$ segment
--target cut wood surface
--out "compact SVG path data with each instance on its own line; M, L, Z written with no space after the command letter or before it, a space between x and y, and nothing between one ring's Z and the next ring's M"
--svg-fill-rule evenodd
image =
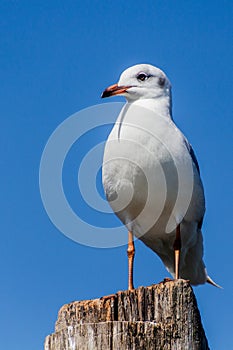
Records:
M131 350L138 349L192 350L205 350L209 349L208 344L201 322L200 314L197 305L195 296L191 287L188 281L179 280L177 281L168 281L147 287L140 287L131 291L121 291L116 294L92 300L76 301L65 305L60 309L55 327L55 333L46 337L44 350Z

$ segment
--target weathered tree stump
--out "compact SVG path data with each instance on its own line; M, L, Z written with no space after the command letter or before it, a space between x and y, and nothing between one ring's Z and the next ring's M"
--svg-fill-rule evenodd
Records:
M73 302L62 307L59 312L55 328L55 333L46 337L44 350L137 350L142 349L185 350L205 350L209 349L208 344L201 322L200 314L197 305L195 296L189 282L182 280L165 282L147 287L140 287L132 291L127 291L119 292L114 295L105 297L99 299Z

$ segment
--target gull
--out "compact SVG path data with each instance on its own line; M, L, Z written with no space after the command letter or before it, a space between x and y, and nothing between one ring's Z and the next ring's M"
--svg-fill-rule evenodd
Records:
M188 280L194 285L208 283L218 286L208 275L203 259L203 245L202 226L205 209L205 197L198 163L192 147L186 138L173 121L172 114L171 85L165 73L158 68L148 64L138 64L127 69L122 73L117 84L111 85L103 91L102 98L114 96L124 96L127 101L120 113L107 140L105 147L102 170L102 178L104 190L108 201L113 210L128 229L128 290L134 289L133 276L133 267L135 251L134 242L134 236L138 238L158 255L171 275L176 279L182 278Z

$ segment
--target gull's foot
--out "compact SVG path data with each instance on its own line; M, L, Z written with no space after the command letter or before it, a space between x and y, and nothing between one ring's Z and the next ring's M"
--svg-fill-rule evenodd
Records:
M159 284L173 281L175 280L168 277L165 278L164 279L164 280L160 282L159 283Z
M117 294L109 294L111 295L104 296L99 299L102 300L104 302L108 300L109 299L115 299L116 295Z

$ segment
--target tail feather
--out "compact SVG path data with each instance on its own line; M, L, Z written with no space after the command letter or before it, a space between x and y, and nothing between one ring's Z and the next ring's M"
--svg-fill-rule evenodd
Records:
M214 282L208 275L206 281L206 282L218 288L222 289L224 288Z

